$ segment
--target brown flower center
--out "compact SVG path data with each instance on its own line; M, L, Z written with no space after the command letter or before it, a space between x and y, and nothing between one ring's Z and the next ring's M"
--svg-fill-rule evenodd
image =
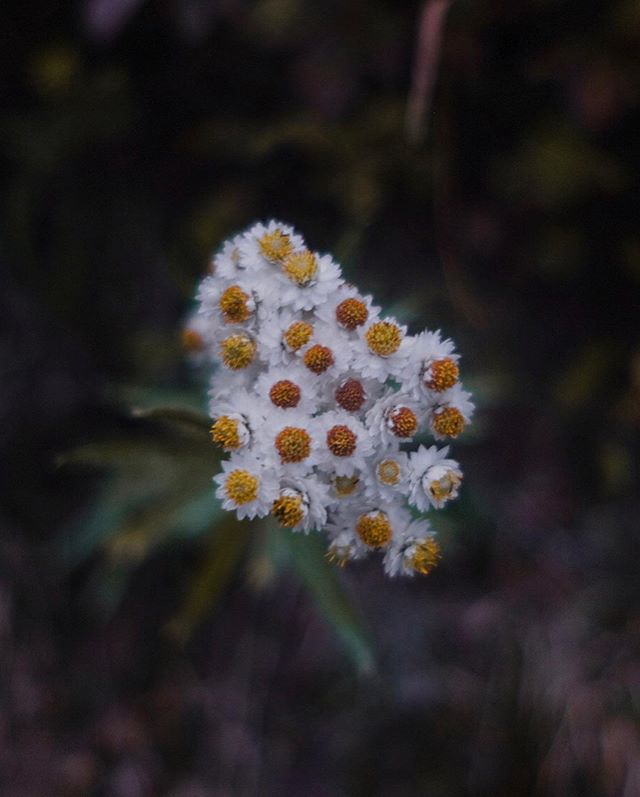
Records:
M336 389L335 394L336 403L344 409L351 412L355 412L359 411L365 401L366 397L364 389L360 381L349 378Z
M285 379L274 383L269 392L269 396L273 404L281 408L293 408L297 406L300 400L301 395L301 391L298 385L291 381Z

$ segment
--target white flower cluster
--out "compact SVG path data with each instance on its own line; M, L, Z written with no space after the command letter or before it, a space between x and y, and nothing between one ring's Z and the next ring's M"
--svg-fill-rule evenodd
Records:
M471 418L473 406L459 381L458 358L452 342L431 331L409 336L405 326L392 317L383 317L374 302L342 279L340 266L329 256L308 250L302 237L287 225L275 221L256 225L225 243L198 289L198 308L184 331L184 344L203 361L214 364L210 392L213 441L231 455L215 479L223 506L243 519L270 515L281 525L296 531L325 530L329 538L328 558L342 565L375 549L384 551L384 569L389 575L430 572L440 553L428 521L414 516L456 498L463 475L457 462L447 457L449 448L423 447L408 453L406 449L417 434L427 429L437 441L457 437Z

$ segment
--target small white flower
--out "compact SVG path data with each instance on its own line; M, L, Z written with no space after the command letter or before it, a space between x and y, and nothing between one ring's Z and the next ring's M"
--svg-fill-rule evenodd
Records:
M316 379L297 361L287 366L275 366L261 373L255 384L255 391L265 407L273 407L285 410L297 409L310 415L316 412L319 406L318 387Z
M406 368L399 379L403 391L413 393L416 398L423 401L428 400L436 387L442 389L441 384L451 387L457 380L459 355L456 354L453 342L449 339L442 340L440 331L433 332L423 331L413 337L413 341L409 354ZM431 371L435 362L439 364L434 375Z
M240 327L253 328L256 324L257 295L244 278L229 282L213 277L207 277L201 284L197 297L200 303L200 312L211 321L213 328L219 331Z
M310 311L326 302L327 298L336 292L343 283L340 267L333 260L330 255L320 255L305 249L294 253L284 260L279 270L275 272L271 287L271 297L277 300L281 307L289 307L294 311Z
M345 283L339 287L336 291L327 297L326 301L318 306L316 313L318 318L327 324L338 327L346 334L355 335L358 328L378 318L381 309L373 304L373 300L371 296L361 294L355 286Z
M232 281L242 276L246 270L240 262L240 251L239 247L242 239L242 235L237 235L225 242L220 251L215 254L211 261L210 268L211 274L217 279Z
M388 576L393 577L400 575L413 576L417 573L425 575L429 573L437 563L439 556L439 547L435 539L435 534L426 520L409 520L401 531L397 534L385 553L383 561L385 572Z
M295 359L296 353L300 351L314 340L314 328L316 321L314 317L308 314L295 313L287 307L272 313L263 320L260 331L261 345L259 355L264 362L272 366L289 364Z
M330 380L334 380L341 374L348 371L353 361L353 347L350 341L346 340L336 328L318 321L313 326L313 336L308 344L296 352L298 357L305 369L323 384Z
M326 386L326 409L341 409L353 413L359 417L363 417L376 401L384 395L385 389L384 384L376 380L363 378L356 370L343 371Z
M400 379L405 371L411 351L413 340L407 333L407 327L398 323L393 317L374 319L357 330L358 336L354 366L363 376L373 378L385 383L389 377Z
M254 271L279 268L284 259L291 254L304 249L304 242L301 236L290 226L271 219L267 224L257 223L242 235L239 242L240 262L244 268Z
M318 418L317 423L319 442L317 459L318 465L321 469L339 476L348 476L365 469L367 460L373 451L374 445L368 429L351 414L344 411L327 411Z
M241 388L234 392L231 398L222 399L215 394L211 395L209 412L213 420L212 435L214 442L218 442L226 450L231 451L243 448L250 444L256 433L263 425L266 414L266 407L257 397L249 394L245 389Z
M389 389L385 396L376 401L366 415L365 422L372 435L378 436L384 444L410 442L419 430L423 416L417 404L411 397Z
M321 530L325 525L327 518L326 506L330 503L327 485L311 478L284 477L281 482L279 494L272 508L271 513L279 524L294 531L302 531L306 533L312 530Z
M407 453L398 450L394 447L378 450L370 460L368 469L364 474L365 492L366 498L370 501L374 501L381 496L385 501L392 501L397 500L409 492L409 461Z
M464 390L459 382L452 388L440 394L428 411L429 424L434 437L439 440L457 437L471 420L475 408L470 399L470 393Z
M222 462L223 471L213 478L218 485L216 495L222 502L223 508L230 511L236 511L238 519L267 516L278 492L278 481L275 473L249 452L244 452L237 454L233 454L229 460Z
M462 473L457 462L447 458L449 447L438 450L436 446L432 446L428 449L421 445L418 450L409 454L409 502L421 511L426 511L430 506L441 508L448 501L457 497L462 479Z
M264 425L256 436L256 447L262 457L287 476L303 476L310 473L317 462L319 445L317 422L307 414L296 409L274 409L268 411Z

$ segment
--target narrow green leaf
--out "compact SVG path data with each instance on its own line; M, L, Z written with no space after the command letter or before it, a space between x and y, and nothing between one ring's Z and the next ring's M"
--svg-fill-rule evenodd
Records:
M182 644L187 642L194 630L208 612L212 611L229 583L248 544L251 532L251 525L246 522L239 522L232 516L217 528L211 539L200 568L192 580L183 604L179 611L166 627L167 632L173 639Z
M205 415L193 409L175 406L161 406L163 407L143 408L134 408L131 413L136 417L153 421L165 422L181 424L188 426L194 427L198 430L208 433L211 426L211 420Z
M372 675L375 670L375 660L369 637L362 624L353 605L346 594L336 570L326 561L324 545L319 535L315 534L306 535L288 532L272 526L271 533L276 539L278 548L286 550L290 563L301 579L318 609L327 622L338 636L345 650L360 673L364 675Z

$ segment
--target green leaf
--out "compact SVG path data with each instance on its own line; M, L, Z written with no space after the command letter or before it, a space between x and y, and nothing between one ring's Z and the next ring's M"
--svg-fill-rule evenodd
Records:
M247 547L252 529L250 523L237 521L234 516L229 516L228 520L221 524L212 536L200 568L192 580L180 610L167 626L166 631L173 639L182 644L188 641L194 629L215 606L232 578L241 557Z
M327 562L325 556L326 549L319 535L311 534L292 533L272 525L269 530L274 544L274 555L277 561L284 555L307 589L318 610L339 638L345 651L359 672L364 675L372 675L375 671L375 661L370 639L362 624L352 603L345 592L336 569Z
M130 430L81 446L59 458L59 464L89 466L110 469L111 473L89 512L77 520L62 536L59 542L63 561L68 566L75 566L103 545L113 558L140 560L151 550L172 537L195 536L208 530L220 515L221 509L215 498L211 480L219 466L219 455L211 444L207 431L208 421L195 411L176 408L158 408L132 424Z

